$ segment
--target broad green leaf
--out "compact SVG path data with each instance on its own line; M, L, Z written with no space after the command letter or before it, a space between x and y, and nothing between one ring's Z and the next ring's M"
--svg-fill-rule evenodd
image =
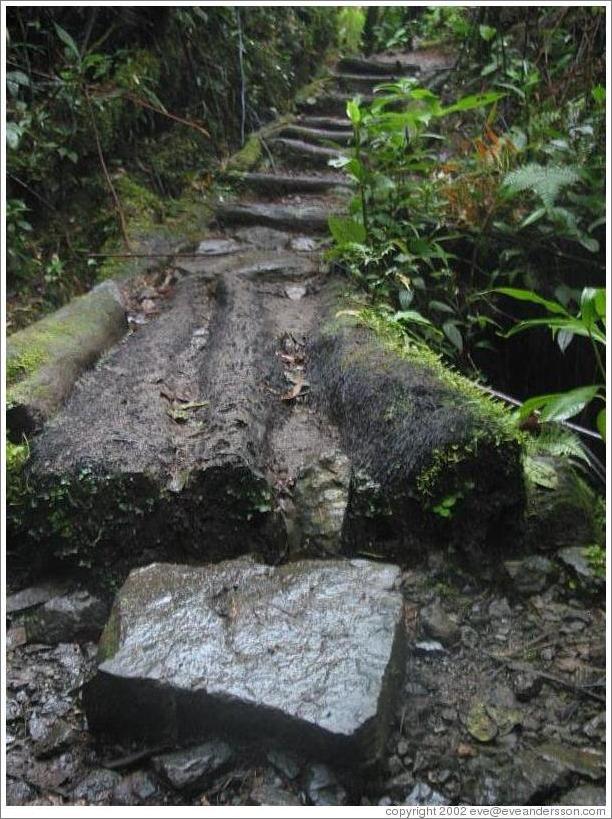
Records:
M14 122L6 122L6 141L8 148L15 150L18 147L22 133L21 128Z
M596 321L598 317L596 301L599 289L590 287L587 287L583 289L581 296L581 317L587 329L591 329Z
M485 107L493 103L506 96L504 93L491 91L471 95L467 95L453 104L445 108L441 108L438 115L443 116L456 112L460 112L480 108Z
M526 330L536 327L546 327L552 330L553 334L561 330L565 330L584 337L590 337L599 343L605 345L606 341L605 335L597 327L593 327L590 331L581 320L573 317L559 318L550 317L548 318L526 320L521 322L506 333L506 337L510 337Z
M599 389L598 385L590 385L561 393L547 394L530 398L522 404L519 413L520 419L529 416L533 411L540 410L542 421L553 422L565 421L581 412L588 403L595 398Z
M550 313L564 315L568 316L567 310L562 305L557 302L545 299L533 291L524 289L516 288L501 287L495 288L492 292L500 293L521 301L529 302L540 305L546 308Z
M598 104L603 104L606 99L606 90L604 86L598 84L591 89L591 94L594 101Z
M463 352L463 338L461 333L453 322L447 321L442 326L442 330L450 342L456 347L459 352Z
M479 25L479 31L480 37L487 42L488 42L495 38L497 33L497 29L491 26L485 25Z
M346 108L346 112L348 117L354 125L360 125L362 118L361 110L358 102L354 100L348 100Z
M598 430L601 436L604 441L606 440L606 410L602 409L597 416L596 422Z
M58 36L64 43L72 53L76 60L80 62L80 53L78 48L74 40L68 32L58 24L54 22L55 29Z
M546 215L547 211L546 208L538 208L535 210L521 222L520 227L523 228L528 226L534 223Z
M581 234L578 240L581 245L591 253L597 253L599 250L599 242L595 238L586 236L585 234Z
M429 301L429 310L435 310L452 314L455 312L452 307L442 302L435 300Z
M392 320L401 323L414 323L431 326L431 321L415 310L404 310L396 312L392 317Z
M328 216L328 224L333 237L337 243L341 245L353 243L362 244L366 238L366 231L362 223L349 218L334 216Z
M598 390L598 385L590 385L590 386L578 388L558 395L546 403L542 408L541 417L543 421L563 421L573 417L582 411L587 404L594 398Z

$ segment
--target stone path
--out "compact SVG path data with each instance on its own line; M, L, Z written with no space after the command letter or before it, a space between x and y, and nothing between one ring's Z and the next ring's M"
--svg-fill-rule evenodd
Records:
M238 193L219 202L214 216L219 233L202 240L195 257L174 259L172 293L159 308L159 314L116 345L95 368L80 379L64 407L33 442L29 481L41 493L37 531L46 548L35 548L34 560L44 557L51 543L54 555L112 567L121 581L132 567L152 560L219 560L253 551L274 562L287 556L372 553L403 562L440 538L439 520L431 510L442 497L455 494L464 499L448 533L476 565L494 558L512 536L512 525L523 502L517 445L505 438L501 422L425 362L404 362L363 329L334 321L351 283L330 271L322 253L328 242L328 215L345 209L350 194L345 178L327 165L342 149L329 147L330 137L346 145L352 132L344 113L347 99L356 90L370 92L382 79L420 70L413 59L403 67L394 61L339 65L322 94L304 100L294 121L269 130L260 166L242 174L228 173ZM454 448L464 454L446 467L434 466L436 454ZM419 489L429 468L438 472L439 487ZM423 82L440 65L423 57Z
M60 729L53 728L43 702L33 748L38 760L55 756L74 744L74 690L85 681L84 703L89 729L107 752L118 743L128 757L135 745L153 770L120 776L113 767L100 768L100 751L89 751L92 763L63 762L51 791L70 801L128 804L172 803L178 791L222 802L240 765L271 766L235 798L262 804L343 804L351 797L393 801L400 790L405 804L444 804L461 793L487 799L489 767L472 765L463 781L417 758L412 733L439 758L439 743L419 734L419 676L432 688L436 677L447 702L473 723L456 671L442 684L450 651L462 662L474 637L461 610L447 616L424 576L403 570L423 560L439 542L456 547L471 565L491 569L511 546L524 501L518 447L504 436L500 417L428 362L400 359L363 328L334 319L349 284L324 263L328 215L347 206L347 182L327 165L351 139L344 113L347 98L357 90L367 98L382 79L419 71L425 83L441 65L416 54L399 66L395 57L341 60L325 92L302 102L298 116L267 139L263 162L244 174L228 173L239 194L217 204L215 233L202 239L195 257L174 259L169 296L154 317L127 336L78 382L65 406L33 442L29 482L39 494L39 515L31 527L49 555L66 565L85 564L101 598L35 595L40 610L15 631L15 658L27 655L27 629L44 643L46 633L75 645L107 609L109 588L122 582L95 661L91 645L77 657L72 683L66 658L57 649L49 656L59 665ZM567 761L563 749L541 750L541 782L524 785L525 803L576 784L579 764L590 782L602 779L600 757ZM486 727L504 737L514 700L505 689L495 702L479 705L482 684L470 688ZM20 755L17 738L12 775L25 789L44 788L49 767ZM448 527L431 510L443 496L458 495L461 509ZM460 665L476 679L495 662ZM509 767L497 784L499 796L518 773ZM369 766L367 784L353 777L355 767ZM435 486L429 497L418 494L426 476ZM463 452L440 465L435 452ZM410 611L424 605L418 630ZM21 709L18 671L14 709Z

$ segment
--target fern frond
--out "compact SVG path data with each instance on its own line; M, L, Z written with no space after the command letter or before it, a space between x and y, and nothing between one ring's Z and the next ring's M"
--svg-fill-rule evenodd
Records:
M512 193L517 193L531 190L540 198L544 206L548 209L554 208L555 202L561 190L580 181L581 177L577 169L571 166L544 166L537 163L530 163L522 167L512 171L506 175L503 185Z
M526 447L530 456L547 456L565 458L589 464L589 457L579 437L569 429L555 424L543 425L539 436L530 436L527 441Z

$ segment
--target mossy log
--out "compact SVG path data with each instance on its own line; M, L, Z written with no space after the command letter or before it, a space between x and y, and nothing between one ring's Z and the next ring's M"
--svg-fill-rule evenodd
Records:
M42 561L52 558L90 566L121 580L133 566L163 557L212 560L264 548L274 540L270 489L259 468L272 397L261 382L274 351L269 349L260 290L249 278L232 275L238 258L230 256L204 265L219 270L218 277L198 272L182 280L166 309L157 318L116 346L95 370L80 379L64 407L32 443L27 470L29 551Z
M12 440L19 441L24 434L29 435L39 430L43 425L59 408L68 396L81 373L94 364L100 355L120 339L127 330L127 321L119 290L116 284L107 281L83 296L74 299L59 310L9 337L7 343L7 430Z
M485 560L514 547L525 499L518 436L505 410L483 394L478 387L443 365L436 355L423 347L410 346L401 336L378 332L349 317L329 320L312 346L311 375L315 397L326 407L342 432L344 448L353 463L353 476L344 535L347 552L367 550L391 554L399 560L430 546L451 545L459 548L474 565L482 566Z

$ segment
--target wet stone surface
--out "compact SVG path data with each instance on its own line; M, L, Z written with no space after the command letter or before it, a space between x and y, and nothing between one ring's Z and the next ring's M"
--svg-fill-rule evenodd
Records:
M159 564L133 571L119 593L100 645L104 658L95 677L85 690L84 701L91 730L123 739L184 745L218 732L237 741L249 738L256 744L279 742L315 756L344 759L347 764L376 760L382 752L388 720L403 673L402 598L397 589L399 570L393 566L360 560L342 561L304 561L273 568L245 558L206 568Z
M408 645L403 689L398 697L379 775L353 779L332 761L278 747L256 754L231 743L232 759L195 787L174 787L159 766L158 757L172 757L175 750L139 743L108 741L89 733L81 706L80 688L95 672L95 644L23 645L9 651L7 675L7 799L14 805L245 805L262 804L307 805L315 803L359 805L450 804L596 805L604 803L605 704L594 697L603 693L605 658L605 617L602 609L573 598L570 590L557 582L539 596L505 598L500 590L489 589L454 568L450 559L405 572L402 577ZM436 622L447 619L459 629L459 640L435 651L420 651L416 645L436 642L425 634L431 629L433 610ZM468 731L473 708L495 726L495 736L483 742ZM563 680L563 687L540 676L541 672ZM197 758L201 740L187 752Z

